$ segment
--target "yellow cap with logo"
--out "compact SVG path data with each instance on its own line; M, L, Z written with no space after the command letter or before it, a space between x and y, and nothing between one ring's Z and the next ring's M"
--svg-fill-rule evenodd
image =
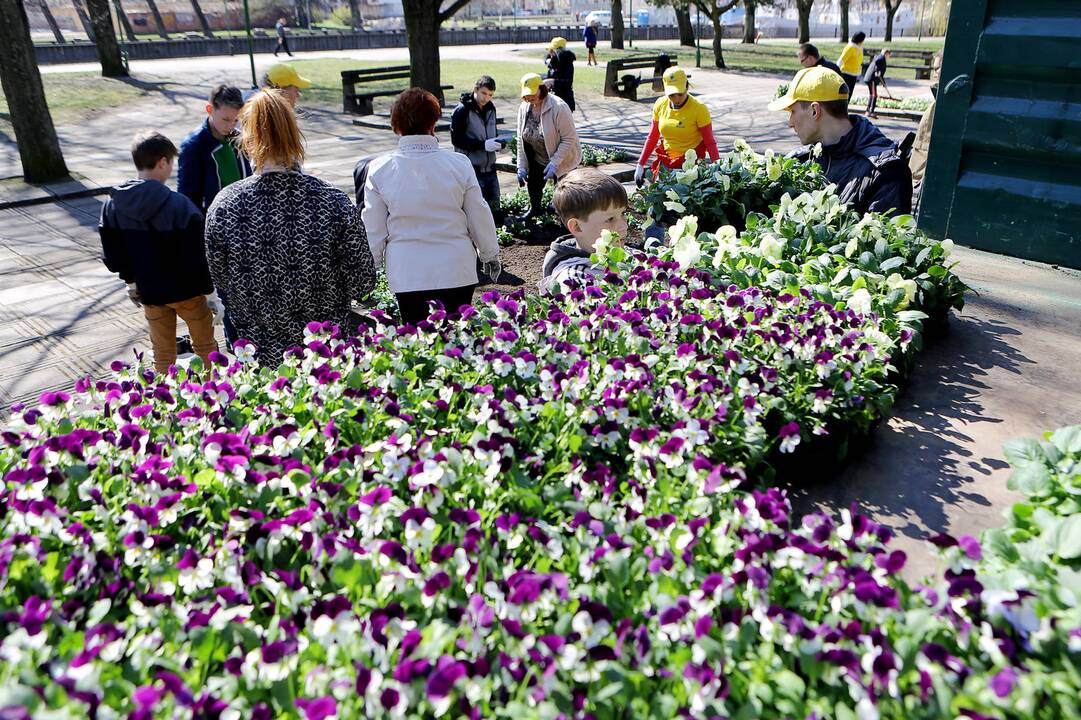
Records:
M665 70L662 75L662 79L665 95L682 94L687 92L688 84L688 79L684 70L677 66L673 66Z
M775 111L788 110L795 102L825 102L849 99L848 87L843 78L835 72L822 66L816 66L799 70L789 85L785 95L770 102L768 108Z
M276 87L283 88L292 86L301 89L306 89L311 87L311 81L299 75L293 67L287 64L276 64L267 71L267 79Z
M525 97L537 94L543 81L540 75L533 73L524 75L521 79L521 97Z
M548 46L549 50L564 49L567 45L567 40L563 37L558 36L551 39Z

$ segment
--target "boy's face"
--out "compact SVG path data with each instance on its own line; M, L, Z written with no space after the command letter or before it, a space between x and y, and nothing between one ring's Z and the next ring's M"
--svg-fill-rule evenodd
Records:
M475 89L474 96L477 102L478 106L482 108L488 104L494 95L494 91L482 86Z
M208 103L206 109L208 113L210 126L214 133L222 137L228 136L236 127L240 110L236 108L228 106L223 106L216 108L212 105Z
M621 240L625 238L628 227L624 214L626 206L613 206L606 209L596 210L584 218L572 218L567 221L567 228L575 238L579 247L589 252L593 252L596 242L600 237L602 230L609 230L617 234Z

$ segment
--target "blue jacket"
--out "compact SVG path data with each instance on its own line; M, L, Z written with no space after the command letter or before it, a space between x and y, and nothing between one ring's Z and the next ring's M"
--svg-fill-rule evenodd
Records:
M208 118L200 128L190 133L180 144L177 181L178 191L189 198L204 215L220 190L231 182L251 175L252 171L248 159L236 150L236 167L229 168L228 164L232 161L233 153L211 134Z
M597 43L597 29L588 24L583 31L583 41L587 47L595 47Z

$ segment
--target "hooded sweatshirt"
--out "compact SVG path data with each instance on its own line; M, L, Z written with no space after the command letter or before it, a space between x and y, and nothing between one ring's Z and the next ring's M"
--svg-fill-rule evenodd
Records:
M858 213L879 212L895 215L911 213L912 181L907 158L896 143L886 138L876 126L862 116L850 115L849 120L853 128L835 144L823 147L821 155L817 161L843 201L851 205ZM805 161L812 159L811 148L805 146L794 152L794 156Z
M99 229L105 266L127 283L135 283L145 304L160 305L179 302L212 292L213 288L207 264L203 232L203 215L188 198L151 179L127 181L113 189L102 208Z
M543 262L543 277L538 287L542 293L553 294L560 291L568 281L573 281L580 287L595 283L598 276L590 259L591 253L579 247L575 238L570 234L552 242Z
M485 151L484 146L486 140L497 137L497 118L494 103L490 101L482 108L478 105L472 92L461 94L460 103L453 111L451 119L451 138L454 149L458 152L466 155L478 174L495 172L496 153Z

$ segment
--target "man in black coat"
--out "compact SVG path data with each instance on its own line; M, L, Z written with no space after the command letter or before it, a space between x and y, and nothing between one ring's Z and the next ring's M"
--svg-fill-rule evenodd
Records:
M769 109L789 112L789 126L796 132L804 146L791 154L801 160L816 160L843 201L851 205L858 213L879 212L894 215L911 213L912 181L906 151L887 138L869 121L862 117L848 114L848 86L840 75L824 67L811 67L799 71L790 84L786 95L770 103Z
M808 68L817 66L827 68L840 75L841 71L837 64L822 57L817 47L810 42L800 44L798 50L798 60L803 67Z

